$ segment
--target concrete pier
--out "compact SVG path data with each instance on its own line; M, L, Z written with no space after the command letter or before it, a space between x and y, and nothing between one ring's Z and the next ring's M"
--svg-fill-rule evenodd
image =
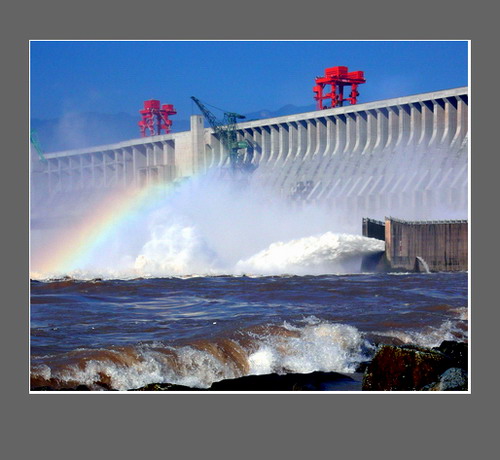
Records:
M468 271L468 220L436 221L406 221L388 216L384 222L367 218L363 219L363 236L379 239L385 241L385 252L365 257L362 267L363 271L408 271L425 272L448 271Z

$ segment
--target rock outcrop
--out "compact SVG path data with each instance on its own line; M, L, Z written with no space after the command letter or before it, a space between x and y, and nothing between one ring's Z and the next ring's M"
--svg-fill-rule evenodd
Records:
M370 364L366 368L363 378L362 391L369 391L462 391L466 391L468 386L467 371L467 344L447 341L432 349L412 346L381 345Z

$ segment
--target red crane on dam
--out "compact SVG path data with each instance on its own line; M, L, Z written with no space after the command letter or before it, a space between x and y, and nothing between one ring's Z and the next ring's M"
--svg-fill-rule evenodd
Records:
M168 117L177 113L173 105L169 104L160 105L160 100L148 100L144 102L144 108L138 112L142 115L142 120L138 122L142 138L143 137L147 137L146 130L149 130L149 135L152 136L161 134L162 130L167 134L171 132L172 121Z
M331 107L343 106L344 101L348 101L352 105L356 104L359 93L357 90L358 85L366 82L363 71L357 71L349 72L347 67L343 66L338 66L325 69L325 76L319 76L314 79L316 84L313 88L314 98L317 102L317 109L320 110L327 108L322 104L325 99L331 99ZM344 98L344 86L351 86L351 91L348 97ZM331 85L331 91L325 94L322 93L327 85Z

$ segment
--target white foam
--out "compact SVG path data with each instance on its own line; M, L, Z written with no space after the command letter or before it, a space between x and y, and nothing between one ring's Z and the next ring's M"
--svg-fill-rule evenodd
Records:
M339 234L328 232L319 235L272 243L265 249L244 260L231 263L222 263L222 258L211 249L195 226L172 225L156 225L151 233L151 238L144 244L136 258L122 258L128 263L123 262L120 267L110 266L98 266L91 268L74 270L67 273L54 273L48 274L32 273L30 278L41 280L69 276L74 279L128 279L140 277L176 277L199 276L232 275L261 276L270 275L316 275L330 273L359 273L362 256L383 250L385 242L357 235Z
M137 274L143 276L157 276L188 275L196 273L213 273L216 256L207 246L197 231L193 226L183 226L175 224L170 226L158 225L152 229L152 238L143 247L140 254L136 258L134 266Z
M319 205L312 205L296 208L287 201L256 186L245 187L207 177L190 181L171 192L149 201L114 226L83 253L78 255L75 247L75 259L67 261L65 272L43 273L34 265L31 277L40 280L68 276L78 279L109 278L161 277L199 275L266 274L307 274L359 272L361 254L375 250L383 250L383 242L364 238L358 235L337 234L333 231L352 231L351 227L343 227L339 217ZM42 246L47 254L60 250L61 239L47 236L47 243L33 248L35 255ZM73 237L70 230L66 238Z
M266 249L245 260L237 262L236 269L242 273L248 272L262 274L278 274L291 273L304 275L311 274L357 272L360 268L360 262L363 255L384 250L385 242L357 235L341 234L327 232L321 235L307 237L284 242L277 242L272 244Z
M324 323L320 323L313 325L308 325L300 329L290 328L299 332L299 336L272 336L264 338L264 343L249 359L251 366L251 373L287 372L304 373L319 371L354 372L358 364L366 359L367 344L357 329L348 325Z
M272 373L276 366L276 363L279 358L276 355L275 351L272 346L262 345L258 350L250 355L248 359L250 368L251 369L250 373L256 375L268 374Z
M393 337L399 339L405 344L410 344L430 348L439 346L444 341L466 341L468 338L467 330L462 329L458 327L457 321L450 320L446 320L437 327L428 327L421 331L402 331L394 330L379 332L378 334L389 337Z
M225 357L216 356L208 351L186 346L174 348L156 344L142 345L135 350L137 358L118 363L108 359L85 361L85 365L69 365L59 370L52 370L46 365L33 366L31 376L59 380L64 387L64 382L78 382L91 388L97 388L104 375L114 390L126 390L142 387L151 383L169 383L198 388L209 388L214 382L243 376L241 366ZM290 335L266 333L253 335L254 339L245 352L248 357L248 375L256 375L274 373L307 373L315 371L336 372L354 372L359 363L368 359L368 354L372 351L358 330L352 326L329 323L309 319L304 326L296 327L284 324L283 329L290 331ZM171 366L175 360L175 368ZM172 355L176 356L172 362Z

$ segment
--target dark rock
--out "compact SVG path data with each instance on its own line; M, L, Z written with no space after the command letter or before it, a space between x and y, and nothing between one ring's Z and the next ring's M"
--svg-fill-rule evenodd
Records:
M71 391L91 391L89 387L85 385L79 385L73 390Z
M34 387L30 388L30 391L55 391L49 386L37 386L39 387Z
M329 391L337 389L342 391L342 387L353 387L359 385L355 380L348 376L334 372L321 372L319 371L306 374L288 374L282 375L276 374L256 375L252 375L234 379L229 379L214 383L209 390L212 391Z
M187 387L188 386L179 385L168 383L152 383L140 388L129 390L130 391L204 391L197 388Z
M75 387L60 387L43 386L33 387L32 386L31 391L92 391L88 386L84 385L79 385Z
M382 345L392 345L401 346L406 345L404 341L396 337L381 335L373 333L366 333L366 337L374 346L378 347Z
M211 387L207 389L195 388L167 383L158 383L150 384L140 388L128 391L327 391L360 390L360 382L348 376L334 372L318 372L320 371L307 374L287 374L283 375L275 374L253 375L232 379L228 379L213 383Z
M463 369L459 368L451 368L446 371L439 377L439 381L425 386L422 390L425 391L468 391L468 376L467 372Z
M457 367L463 369L468 370L468 344L463 342L449 341L443 341L439 347L434 347L433 350L437 350L449 358L452 362L453 367Z
M438 351L411 346L402 346L382 345L364 373L362 391L409 391L420 390L426 385L438 381L440 375L450 367L450 359Z
M367 368L370 363L370 361L365 361L358 364L356 368L356 373L363 373L365 372Z

